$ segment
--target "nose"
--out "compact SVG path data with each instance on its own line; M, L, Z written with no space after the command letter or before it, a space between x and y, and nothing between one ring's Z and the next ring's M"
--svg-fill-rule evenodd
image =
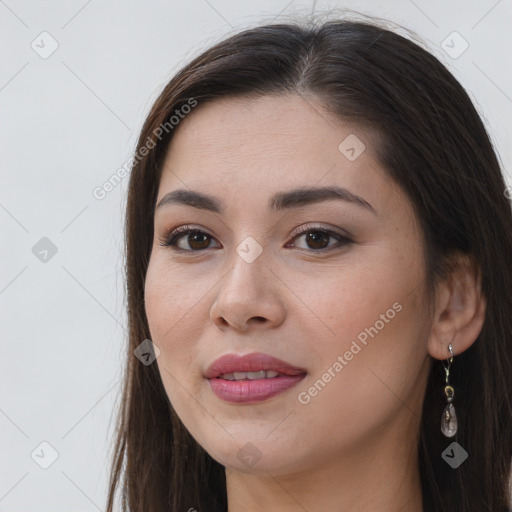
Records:
M210 311L210 319L222 330L231 328L241 332L246 332L254 328L275 328L282 324L285 318L286 311L282 294L283 285L280 279L264 262L261 256L250 264L237 254L233 266L224 276L218 284L218 291Z

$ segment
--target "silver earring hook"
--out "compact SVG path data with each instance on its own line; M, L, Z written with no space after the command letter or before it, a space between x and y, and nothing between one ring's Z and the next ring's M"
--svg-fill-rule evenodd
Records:
M446 366L444 362L442 363L445 370L446 375L445 379L447 386L449 383L449 373L451 366L453 362L453 358L454 356L452 344L451 343L448 345L448 349L451 355L447 360L447 364Z

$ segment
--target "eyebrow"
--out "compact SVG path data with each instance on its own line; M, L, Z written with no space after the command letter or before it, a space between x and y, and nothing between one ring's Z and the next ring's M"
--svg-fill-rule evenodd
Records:
M327 200L337 199L363 207L376 215L377 214L372 205L363 198L351 192L345 188L336 186L328 186L330 187L299 188L284 192L278 192L270 198L268 205L269 209L273 211L280 211L291 208L302 206ZM223 213L224 209L224 204L221 200L211 195L191 190L182 189L178 189L166 194L157 204L157 208L173 204L181 204L218 213Z

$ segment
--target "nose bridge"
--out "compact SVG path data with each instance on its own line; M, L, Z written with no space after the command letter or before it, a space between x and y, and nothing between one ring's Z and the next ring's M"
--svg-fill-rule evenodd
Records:
M236 247L230 262L233 268L227 277L230 287L234 285L236 288L241 287L247 297L261 291L262 287L260 285L267 281L263 275L270 271L265 267L268 263L267 253L270 251L264 248L256 239L251 236L245 236L242 240Z

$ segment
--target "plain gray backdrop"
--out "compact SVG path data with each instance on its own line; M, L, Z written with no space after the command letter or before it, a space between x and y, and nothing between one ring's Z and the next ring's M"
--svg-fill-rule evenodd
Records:
M112 416L119 398L121 371L124 365L126 324L123 272L123 219L128 177L100 200L92 192L103 185L132 155L140 127L153 101L179 67L220 38L246 27L303 14L345 8L392 20L416 32L468 90L487 126L505 170L512 169L511 135L512 119L512 68L510 67L512 0L436 1L417 0L313 2L294 0L260 0L256 2L229 0L135 1L63 0L48 2L0 0L0 177L0 216L2 253L0 271L1 348L0 367L0 512L90 512L104 510L114 422Z

